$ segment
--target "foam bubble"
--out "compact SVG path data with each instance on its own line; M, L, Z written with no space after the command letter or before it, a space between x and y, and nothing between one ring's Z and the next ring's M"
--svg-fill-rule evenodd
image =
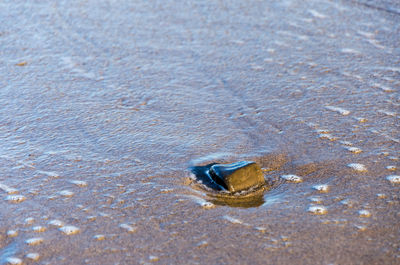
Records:
M391 176L388 176L385 178L393 184L400 184L400 175L389 175Z
M32 228L34 232L42 232L46 231L46 228L42 226L36 226Z
M25 243L32 246L41 244L42 242L43 244L44 239L39 237L37 238L32 238L28 239L24 242L27 242Z
M341 141L339 142L346 146L352 146L353 144L351 142L347 141Z
M354 202L348 199L344 199L346 200L342 200L340 203L350 208L352 208L354 206Z
M31 260L34 261L38 261L40 257L41 256L37 253L28 253L26 256L26 258Z
M295 183L299 183L303 181L302 177L296 175L290 174L288 175L282 175L281 178L289 182Z
M210 209L215 207L215 204L214 204L203 199L196 196L195 196L189 195L191 196L186 196L194 200L197 204L206 209Z
M234 224L242 224L244 223L240 220L227 215L223 216L224 219Z
M366 118L360 117L355 117L356 120L360 123L364 123L368 121Z
M121 224L120 223L119 227L125 230L130 233L134 233L137 229L137 228L125 223Z
M385 199L387 196L386 195L382 193L380 193L376 194L377 197L381 199Z
M314 205L308 208L308 212L309 212L316 215L322 215L327 213L327 211L326 207L322 206L318 206Z
M35 220L34 218L30 217L27 218L23 221L27 224L33 224Z
M321 185L317 185L313 186L313 189L318 191L321 192L325 193L329 191L329 185L325 184L319 184Z
M199 242L196 246L199 247L203 247L208 245L208 242L204 240L204 241Z
M62 190L64 191L60 191L59 194L65 197L72 197L74 194L74 192L67 190Z
M150 255L149 258L150 261L153 262L157 261L160 259L156 256Z
M361 54L360 51L357 50L352 48L345 48L341 49L342 54L343 53L354 54Z
M62 221L56 219L49 221L49 222L48 224L53 226L60 227L64 226L64 223Z
M346 146L345 148L349 151L356 154L360 153L363 151L359 148L355 147L350 147Z
M70 225L68 226L64 226L59 228L59 229L63 234L67 235L71 235L76 234L80 232L80 229L77 227Z
M44 171L41 170L37 171L38 173L44 175L54 178L59 178L60 175L58 173L50 171Z
M340 113L340 114L345 116L350 114L350 111L347 110L339 107L331 106L325 106L326 109Z
M350 163L352 164L348 164L347 166L355 170L356 171L362 172L366 172L367 171L367 167L366 169L365 165L358 163Z
M22 195L8 195L5 199L5 200L10 202L13 203L20 203L26 200L26 197Z
M359 210L358 212L360 217L370 217L371 215L371 213L367 210Z
M20 265L22 264L22 260L18 258L14 257L10 257L6 258L6 260L7 264L14 265Z
M367 227L363 225L355 225L356 228L360 231L365 231Z
M327 16L327 15L321 13L313 9L310 9L308 10L311 15L317 18L323 19L328 17Z
M74 180L70 181L71 183L76 185L80 187L85 187L87 186L87 182L85 181L77 180Z
M334 141L338 139L330 134L319 134L319 138L324 139L328 139L326 140Z
M322 199L319 197L310 197L309 200L314 203L318 204L322 203Z
M18 236L18 231L14 230L11 230L7 231L7 236L10 237L14 237Z
M98 241L100 241L105 240L105 236L101 234L97 235L95 235L94 238Z

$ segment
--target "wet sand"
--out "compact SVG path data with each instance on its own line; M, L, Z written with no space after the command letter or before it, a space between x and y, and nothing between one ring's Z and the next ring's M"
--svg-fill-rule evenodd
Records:
M2 1L0 8L0 263L11 264L348 264L398 264L400 260L400 168L400 5L393 1L246 1L90 1ZM191 168L212 163L230 163L243 160L255 161L260 165L269 186L245 196L228 196L210 188L193 175Z

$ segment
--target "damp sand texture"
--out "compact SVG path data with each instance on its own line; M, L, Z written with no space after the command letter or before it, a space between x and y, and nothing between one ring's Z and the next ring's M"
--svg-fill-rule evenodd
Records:
M61 0L57 1L1 1L0 13L0 263L19 264L388 264L400 263L399 180L400 137L399 133L400 93L400 5L395 1L357 1L299 0L271 1L145 1ZM253 194L233 196L210 188L192 175L190 167L215 163L228 164L239 161L254 161L260 166L269 189Z

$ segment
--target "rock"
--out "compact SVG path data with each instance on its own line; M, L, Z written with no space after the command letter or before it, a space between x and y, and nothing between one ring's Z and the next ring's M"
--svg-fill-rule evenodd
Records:
M265 184L265 180L262 172L260 167L254 162L246 161L243 161L230 164L215 164L210 167L209 172L210 176L215 182L223 187L227 190L231 192L236 192L263 185Z

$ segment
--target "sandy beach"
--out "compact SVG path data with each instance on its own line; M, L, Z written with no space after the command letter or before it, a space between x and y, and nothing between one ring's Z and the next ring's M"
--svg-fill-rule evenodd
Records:
M400 4L396 1L343 0L225 1L100 0L74 1L7 1L0 4L0 264L400 264ZM264 188L245 194L228 194L211 188L193 172L193 168L215 163L232 163L238 161L255 161L261 168L267 183Z

